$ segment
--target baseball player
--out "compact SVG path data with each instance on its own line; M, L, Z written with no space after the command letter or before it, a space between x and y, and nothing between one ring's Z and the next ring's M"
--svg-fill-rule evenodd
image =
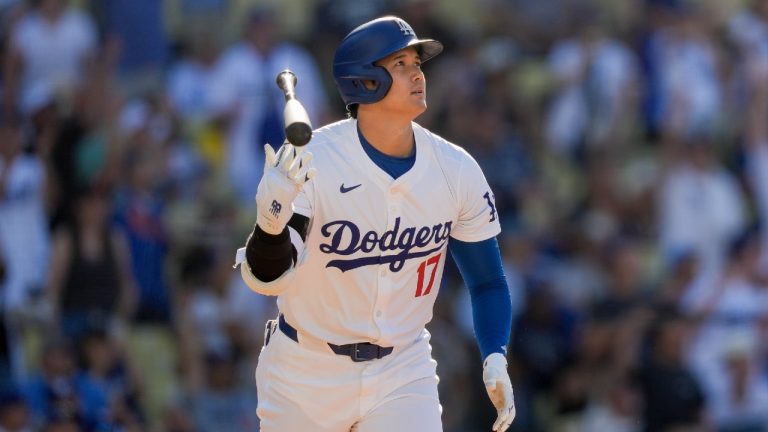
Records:
M441 408L438 396L438 378L425 325L430 321L449 248L471 293L475 330L483 360L482 378L498 415L491 429L504 432L515 416L512 388L508 374L505 352L511 325L511 304L496 240L500 227L492 193L479 166L467 152L413 122L426 108L426 81L420 65L440 53L444 46L432 39L418 39L411 27L400 18L388 16L360 25L344 38L334 56L333 76L351 117L316 130L305 151L285 143L277 153L265 145L266 164L256 197L257 217L255 228L237 257L245 283L257 293L278 296L279 318L267 323L265 342L256 370L259 415L263 432L311 430L335 432L441 431Z

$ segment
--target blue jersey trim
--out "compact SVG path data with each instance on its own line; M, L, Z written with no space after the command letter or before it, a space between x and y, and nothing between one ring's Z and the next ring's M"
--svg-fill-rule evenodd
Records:
M358 127L357 130L358 136L364 150L371 160L394 179L398 178L404 174L414 166L416 158L416 151L415 147L412 155L404 158L400 158L387 155L381 152L371 145L365 138Z

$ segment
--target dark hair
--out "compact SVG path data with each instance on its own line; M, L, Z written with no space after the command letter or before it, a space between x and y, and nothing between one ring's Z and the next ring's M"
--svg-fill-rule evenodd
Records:
M347 107L347 113L348 117L353 119L357 119L358 110L359 106L358 104L352 104Z

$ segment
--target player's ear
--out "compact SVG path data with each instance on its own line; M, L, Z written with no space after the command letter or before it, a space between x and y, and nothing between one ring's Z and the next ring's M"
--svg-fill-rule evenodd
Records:
M373 80L362 80L362 82L366 89L372 91L376 90L378 88L378 84L377 81Z

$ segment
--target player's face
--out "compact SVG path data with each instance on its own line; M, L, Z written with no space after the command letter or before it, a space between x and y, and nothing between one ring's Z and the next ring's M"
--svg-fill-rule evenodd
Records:
M425 77L421 69L421 59L416 49L411 47L396 52L377 62L379 66L386 68L392 78L392 85L385 97L379 103L382 107L395 112L401 112L405 115L415 118L426 110L426 84Z

